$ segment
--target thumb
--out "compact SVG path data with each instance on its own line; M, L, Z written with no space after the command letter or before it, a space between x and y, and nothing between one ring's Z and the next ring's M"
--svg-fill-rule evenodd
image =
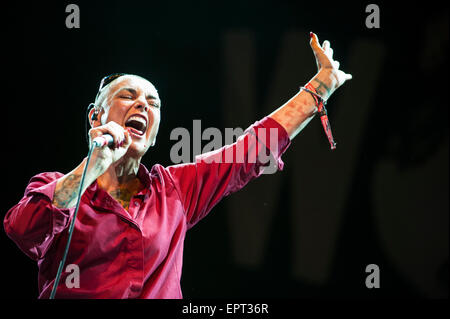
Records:
M128 127L125 131L124 129L125 140L124 144L126 145L124 146L127 146L131 144L132 142L132 140L129 128Z
M323 67L322 66L327 64L327 59L325 53L323 49L319 44L319 40L316 34L312 32L310 32L310 38L311 36L310 45L311 47L315 56L318 67L319 68Z
M310 45L315 53L318 49L321 49L321 47L320 47L317 35L312 32L310 32Z

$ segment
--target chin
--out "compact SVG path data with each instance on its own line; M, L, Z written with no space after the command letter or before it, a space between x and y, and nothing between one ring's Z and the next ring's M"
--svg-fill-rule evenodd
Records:
M146 147L142 144L141 143L137 144L138 143L133 142L130 146L127 151L127 155L131 157L139 158L143 156L146 152L148 148L149 147Z

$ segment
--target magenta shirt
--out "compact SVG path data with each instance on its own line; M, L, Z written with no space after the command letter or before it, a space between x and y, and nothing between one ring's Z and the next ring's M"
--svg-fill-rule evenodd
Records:
M186 231L207 215L222 198L242 188L251 180L260 175L267 164L262 163L261 154L269 149L277 169L283 169L282 155L291 142L285 130L273 119L266 117L248 128L235 143L197 157L195 163L183 164L166 167L157 164L153 166L150 172L141 164L137 176L146 187L132 198L128 212L95 182L90 185L82 196L69 251L64 269L70 264L76 264L80 270L80 288L67 288L65 281L70 272L63 271L55 298L182 298L180 283L182 268L183 247ZM58 172L46 172L34 176L30 181L23 198L6 213L4 227L7 234L27 256L37 261L39 269L38 280L39 298L49 298L67 240L70 221L75 209L59 209L51 204L57 179L64 175ZM225 152L243 150L245 160L225 163ZM221 159L223 163L212 163L211 159ZM261 131L267 132L264 137Z

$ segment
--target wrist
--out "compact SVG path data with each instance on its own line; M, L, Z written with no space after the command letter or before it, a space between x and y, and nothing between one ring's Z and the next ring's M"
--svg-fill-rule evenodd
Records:
M322 99L327 100L335 90L337 84L337 80L335 75L332 69L321 69L311 80L309 83L314 87L316 91L322 98Z
M96 154L92 154L92 155L86 174L87 174L86 178L90 181L94 181L95 180L105 172L111 164L111 161L109 160L98 157ZM87 159L86 157L83 161L83 167L85 166Z

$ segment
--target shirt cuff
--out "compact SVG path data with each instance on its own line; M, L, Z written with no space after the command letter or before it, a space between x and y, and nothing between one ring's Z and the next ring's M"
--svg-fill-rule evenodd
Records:
M58 234L67 227L74 213L74 207L70 208L60 208L54 205L53 204L54 193L58 180L56 179L46 184L41 186L33 189L24 194L29 196L32 195L44 196L49 202L49 206L53 214L53 234Z
M281 158L281 156L287 149L291 143L289 136L285 129L276 121L270 117L266 116L261 120L254 123L248 130L257 137L258 141L268 148L276 162L278 170L283 170L284 163Z
M26 197L28 195L34 194L43 195L48 198L51 203L53 201L54 193L58 180L56 178L55 180L36 188L34 188L25 193Z

